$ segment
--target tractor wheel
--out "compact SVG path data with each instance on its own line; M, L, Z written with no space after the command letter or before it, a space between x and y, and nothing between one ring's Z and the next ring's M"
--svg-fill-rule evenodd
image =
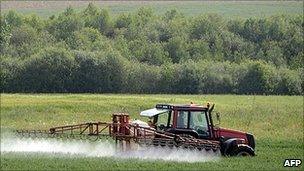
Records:
M253 150L245 146L241 146L239 147L232 152L232 156L242 156L244 157L249 156L253 156L255 155Z
M240 156L244 157L247 156L251 156L249 152L245 151L241 151L235 156Z

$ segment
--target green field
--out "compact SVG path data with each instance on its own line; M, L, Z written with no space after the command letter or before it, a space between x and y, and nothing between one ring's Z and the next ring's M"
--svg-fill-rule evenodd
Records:
M235 17L243 18L256 17L264 17L274 15L286 15L303 14L303 1L98 1L93 3L100 7L109 9L112 14L117 14L134 11L141 7L150 7L154 10L156 14L162 14L171 9L177 9L186 15L194 15L210 13L216 13L228 18ZM45 1L41 2L37 1L1 1L1 9L4 13L10 10L15 10L24 14L30 14L34 13L40 15L38 16L47 17L62 12L66 7L70 6L74 8L78 11L83 9L87 6L89 2L81 1Z
M303 159L303 97L299 96L258 96L216 95L151 95L101 94L1 94L1 130L26 128L29 129L46 129L52 126L85 122L92 121L109 121L112 112L129 112L132 118L144 119L138 117L140 111L152 107L157 103L189 103L192 101L196 103L205 103L209 101L216 103L215 111L221 113L221 126L237 129L250 132L254 134L256 139L256 156L252 158L231 158L223 157L219 160L214 162L200 162L190 163L184 162L152 161L133 159L120 159L108 157L84 157L76 156L64 157L60 155L34 153L30 154L26 153L9 153L1 154L1 170L14 170L18 169L35 170L40 170L44 169L51 170L62 170L67 169L72 170L84 170L88 169L101 170L124 169L157 170L249 170L282 170L284 159L297 158ZM303 165L299 168L291 168L293 169L303 169Z

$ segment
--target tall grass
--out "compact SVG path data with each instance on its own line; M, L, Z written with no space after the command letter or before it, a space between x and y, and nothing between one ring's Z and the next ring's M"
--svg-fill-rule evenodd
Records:
M263 138L268 138L285 139L287 134L290 139L301 140L303 131L303 96L247 96L243 95L239 96L235 95L170 95L166 94L154 95L147 95L105 94L1 94L1 127L5 127L15 129L27 128L28 129L45 129L52 126L85 122L90 121L110 121L111 114L117 112L128 112L133 119L137 118L145 120L138 115L142 110L154 107L158 103L165 103L188 104L192 102L200 104L205 104L209 102L215 103L215 112L221 112L221 126L237 129L254 133L258 139Z

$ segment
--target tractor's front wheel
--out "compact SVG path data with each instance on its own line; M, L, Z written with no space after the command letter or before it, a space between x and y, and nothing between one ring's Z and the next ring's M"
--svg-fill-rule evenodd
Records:
M239 146L239 147L233 150L231 156L244 156L242 157L250 156L254 156L255 154L252 148L250 148L247 146Z

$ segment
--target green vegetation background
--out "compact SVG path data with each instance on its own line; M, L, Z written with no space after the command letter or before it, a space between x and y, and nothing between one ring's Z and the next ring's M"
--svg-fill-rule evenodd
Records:
M278 94L299 95L303 93L303 46L303 18L301 14L283 15L273 15L265 17L234 18L224 17L217 14L185 15L178 10L173 9L159 14L154 12L152 7L143 7L131 12L127 12L111 15L108 10L90 4L85 8L79 11L69 7L62 13L45 18L34 15L25 15L10 11L1 14L1 59L0 63L1 88L2 92L72 92L109 93L183 93L192 94L196 93L239 94Z

